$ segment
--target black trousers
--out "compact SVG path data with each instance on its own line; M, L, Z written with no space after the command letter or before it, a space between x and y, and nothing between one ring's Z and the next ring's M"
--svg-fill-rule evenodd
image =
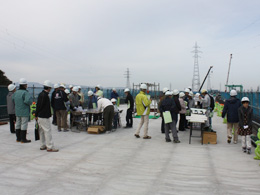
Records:
M10 131L11 133L15 133L15 124L16 118L15 114L9 114L10 127Z
M161 129L161 133L165 133L165 125L164 118L162 116Z
M185 129L186 115L184 114L180 114L179 128L180 131L184 131Z
M112 124L114 117L114 106L110 105L105 108L103 113L104 119L105 130L107 131L111 131L112 129Z
M92 118L93 115L93 123L97 121L98 117L98 115L96 114L90 114L88 115L89 119L89 123L91 124Z
M53 109L53 119L52 124L57 124L56 110Z
M130 109L127 109L126 118L126 122L127 122L126 126L128 127L132 127L133 125L133 124L132 109L128 108Z

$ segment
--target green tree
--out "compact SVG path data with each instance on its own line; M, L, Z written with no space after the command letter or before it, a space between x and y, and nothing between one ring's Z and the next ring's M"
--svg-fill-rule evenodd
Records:
M5 75L5 71L4 73L1 69L0 72L0 85L8 86L8 85L12 83L12 81L10 81Z

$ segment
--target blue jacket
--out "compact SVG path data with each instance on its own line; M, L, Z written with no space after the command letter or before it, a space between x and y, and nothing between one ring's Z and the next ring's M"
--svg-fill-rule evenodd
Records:
M13 94L12 99L14 100L15 104L15 112L16 116L21 117L29 117L30 115L30 106L32 103L33 102L31 97L29 93L26 89L19 89Z
M241 107L241 102L238 98L234 97L231 97L231 98L225 101L224 108L222 114L222 118L224 118L227 113L227 122L232 123L238 123L239 121L238 109Z
M118 93L117 93L113 91L111 93L111 100L113 98L117 100L118 96L119 97Z
M160 108L159 106L160 113L162 113L166 111L170 111L172 118L172 120L177 121L177 116L178 114L176 112L176 105L174 99L171 98L166 96L161 103Z

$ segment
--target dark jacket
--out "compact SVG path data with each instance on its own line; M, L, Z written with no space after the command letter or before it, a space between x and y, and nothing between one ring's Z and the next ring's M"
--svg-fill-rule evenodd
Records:
M133 110L134 106L134 100L131 94L128 92L128 94L125 100L125 103L128 103L126 104L130 103L130 108L129 109Z
M178 114L181 110L181 106L179 100L179 95L175 95L177 96L173 96L174 102L175 100L175 106L176 104L175 109L175 113Z
M51 106L55 111L54 103L54 99L56 92L55 88L53 92L52 91L51 100Z
M237 123L239 122L238 111L238 110L241 106L241 102L238 98L234 97L229 98L231 99L226 100L224 106L222 114L222 118L224 118L227 113L227 122L232 123Z
M241 106L238 111L239 121L239 126L242 130L243 128L243 126L248 125L250 129L251 128L252 128L253 113L253 109L250 106L246 109L245 107ZM244 117L246 113L247 115L247 120L248 121L244 122Z
M117 93L113 91L111 93L111 100L113 98L117 100L119 96L118 93Z
M57 90L59 91L55 92L54 97L54 109L57 110L66 110L65 102L69 101L68 100L68 98L66 94L63 90Z
M44 90L39 94L39 96L38 97L36 109L35 117L44 118L50 118L51 116L51 107L50 102L49 93Z
M174 99L173 99L169 97L165 97L164 101L163 99L159 108L161 114L162 113L166 111L170 111L172 117L172 121L173 120L177 121L177 116L178 114L176 112L176 105Z
M15 114L15 104L13 99L12 98L12 97L14 93L15 92L9 92L6 98L7 100L7 111L9 115L11 114Z
M90 97L89 96L88 105L88 109L93 109L93 103L96 103L92 101L94 100L94 96Z

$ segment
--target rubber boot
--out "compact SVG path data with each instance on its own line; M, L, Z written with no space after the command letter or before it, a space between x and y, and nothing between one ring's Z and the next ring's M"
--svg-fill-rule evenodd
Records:
M31 141L32 140L27 140L26 137L27 131L25 130L21 130L21 143L30 143Z
M16 138L17 136L16 142L21 142L21 130L20 129L16 129Z

